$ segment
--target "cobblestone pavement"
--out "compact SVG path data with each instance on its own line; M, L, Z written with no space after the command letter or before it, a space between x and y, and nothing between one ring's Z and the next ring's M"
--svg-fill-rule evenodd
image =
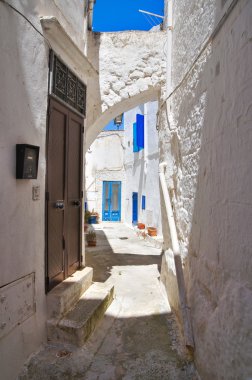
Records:
M79 348L64 344L54 344L46 345L37 353L32 356L18 379L23 380L51 380L55 379L66 380L70 379L101 380L132 380L136 379L151 380L196 380L194 366L183 350L174 318L170 310L167 300L162 291L159 280L159 268L161 261L161 250L151 247L149 243L138 238L132 230L121 223L96 225L98 239L97 246L86 250L86 265L94 267L94 281L107 281L113 283L115 287L115 298L93 334L83 347Z

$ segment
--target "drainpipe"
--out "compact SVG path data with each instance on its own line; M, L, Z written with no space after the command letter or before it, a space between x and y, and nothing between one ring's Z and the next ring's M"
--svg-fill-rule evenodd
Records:
M166 91L165 100L162 101L161 106L159 103L159 108L157 114L157 122L156 129L159 130L160 116L164 103L166 103L167 116L170 112L170 106L168 103L167 99L171 93L172 91L172 82L171 78L172 74L172 43L173 21L173 0L167 0L166 14L167 16L166 23L165 23L167 30L167 41L166 52L167 56L166 65Z
M163 193L166 209L167 216L170 232L172 248L174 259L179 296L183 325L185 340L186 347L192 350L194 349L194 342L191 321L189 308L187 304L186 295L185 284L179 245L176 228L171 202L165 178L165 169L168 163L164 162L159 164L159 171L160 181Z
M97 0L89 0L88 5L88 30L92 31L93 17L93 13L94 5L96 1Z

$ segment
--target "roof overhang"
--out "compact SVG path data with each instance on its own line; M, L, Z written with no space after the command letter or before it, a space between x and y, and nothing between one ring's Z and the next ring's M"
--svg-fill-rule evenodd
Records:
M41 23L45 37L49 42L51 46L54 51L79 77L85 81L85 79L98 76L98 72L68 34L56 17L50 16L41 17Z

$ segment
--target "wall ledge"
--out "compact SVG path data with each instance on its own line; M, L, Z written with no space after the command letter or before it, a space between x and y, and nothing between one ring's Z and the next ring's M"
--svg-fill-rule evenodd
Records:
M43 30L45 36L48 40L51 46L54 51L75 73L78 76L85 81L87 77L89 78L98 76L98 72L68 34L64 28L60 23L56 17L50 16L40 17L40 20Z

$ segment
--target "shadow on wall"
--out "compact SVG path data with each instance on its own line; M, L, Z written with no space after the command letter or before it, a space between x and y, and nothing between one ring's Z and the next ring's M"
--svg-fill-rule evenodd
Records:
M87 98L87 113L85 125L85 147L84 145L85 154L95 139L102 130L106 124L101 125L99 130L95 135L93 139L88 137L92 128L94 122L99 118L102 113L102 106L101 91L100 84L98 76L97 77L88 79L87 86L89 92ZM100 33L95 33L88 31L87 38L87 57L93 66L97 70L98 74L100 69L99 64L99 60L100 40L101 36ZM93 135L92 131L91 133L92 137Z
M1 62L0 86L1 90L0 100L1 108L0 118L1 132L1 163L4 180L1 184L1 220L0 225L1 235L0 239L1 253L0 287L5 285L35 271L36 314L32 316L24 323L20 322L8 335L1 339L0 357L1 377L6 378L16 378L17 372L27 358L45 339L45 320L46 312L45 308L44 279L44 202L43 195L45 191L45 154L48 70L48 48L43 38L18 14L0 1L0 35L5 37L0 40ZM40 152L38 174L36 185L40 186L41 199L37 202L32 201L32 186L35 181L25 180L16 180L16 167L15 145L19 143L25 143L40 146ZM28 15L34 12L33 5L29 5L29 10L22 4L18 4L17 8ZM22 320L23 312L22 308L16 311L18 321ZM22 294L17 295L22 301ZM37 332L31 336L31 331Z
M26 143L40 146L40 151L38 175L38 182L40 186L40 194L44 193L44 153L46 129L47 94L48 68L48 49L43 40L22 18L6 5L0 3L1 13L1 23L8 39L1 50L1 64L2 68L1 85L2 90L1 106L4 111L1 115L1 140L3 144L1 151L1 161L5 166L5 180L1 187L1 200L4 207L2 211L1 227L2 251L1 256L3 273L1 275L1 286L34 271L34 246L41 247L37 249L41 254L38 265L43 267L44 261L43 253L44 239L44 221L41 217L44 213L44 203L42 198L36 205L32 200L32 183L28 180L16 180L16 143ZM23 39L20 43L20 32L23 32ZM26 239L30 234L33 230L32 239ZM40 112L36 112L39 103ZM38 42L34 48L34 41ZM26 216L24 224L24 215Z

